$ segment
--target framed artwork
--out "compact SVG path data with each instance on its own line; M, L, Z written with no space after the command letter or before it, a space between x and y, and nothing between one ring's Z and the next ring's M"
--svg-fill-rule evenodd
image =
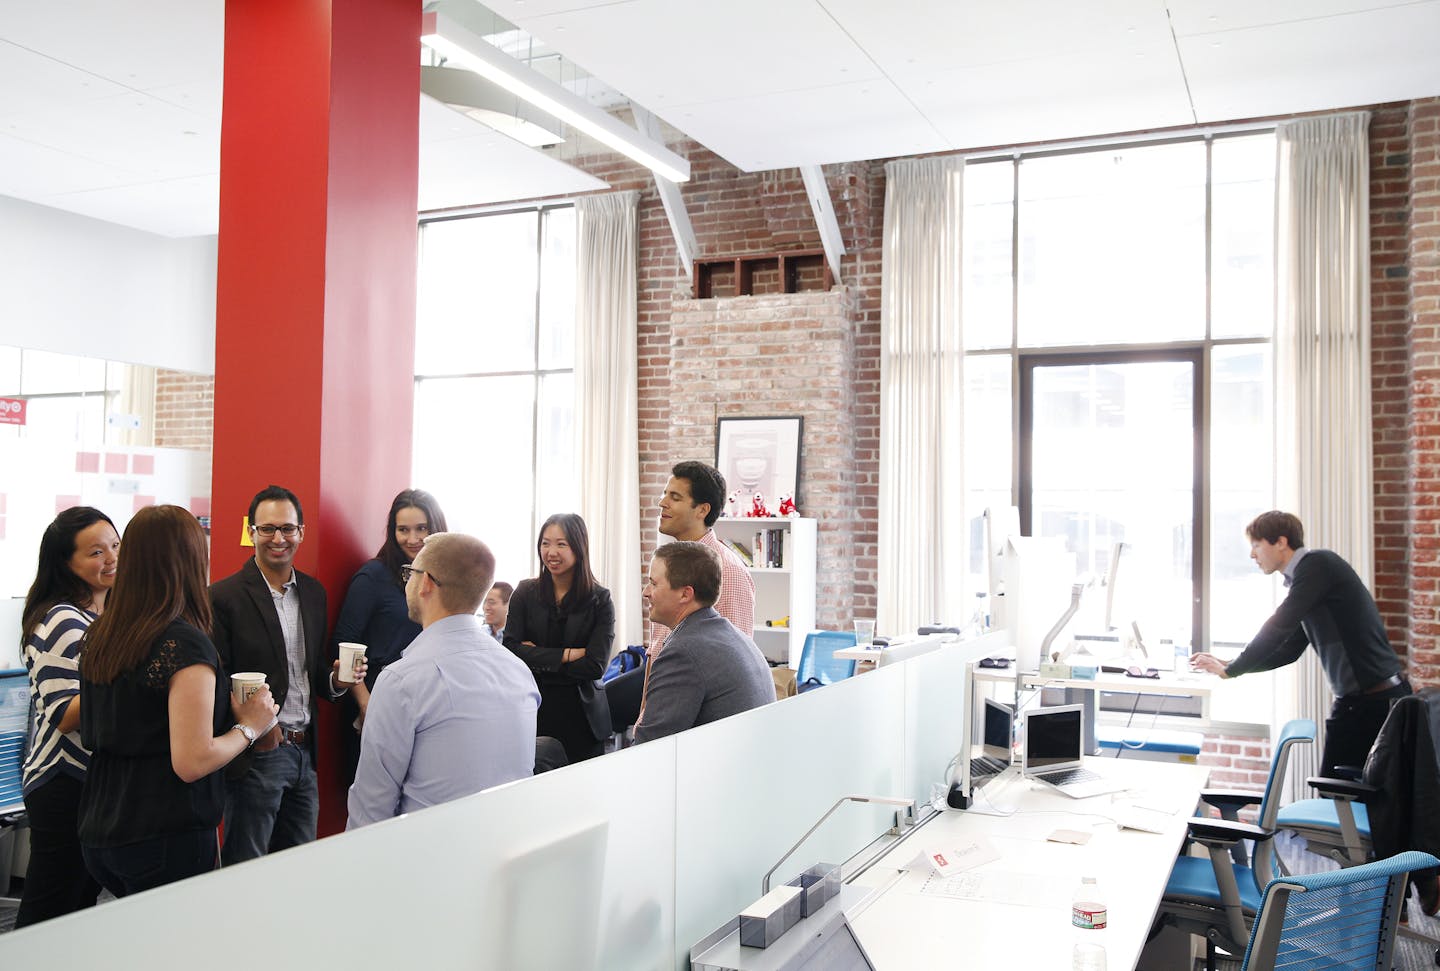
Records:
M760 492L773 512L782 496L789 492L799 504L799 472L803 422L803 416L771 416L767 417L718 417L717 422L716 466L725 477L729 492L739 492L743 499Z

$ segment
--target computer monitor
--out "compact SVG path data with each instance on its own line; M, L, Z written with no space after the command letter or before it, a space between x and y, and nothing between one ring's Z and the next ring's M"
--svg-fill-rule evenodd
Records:
M1073 585L1076 577L1076 555L1066 550L1064 538L1011 536L1006 543L1004 562L1005 590L1003 596L1005 624L1016 652L1017 672L1038 672L1042 643L1056 622L1070 606Z

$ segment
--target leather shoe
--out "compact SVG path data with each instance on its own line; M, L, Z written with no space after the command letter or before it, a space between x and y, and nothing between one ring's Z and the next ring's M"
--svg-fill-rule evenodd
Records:
M1420 879L1416 884L1417 893L1423 913L1427 916L1433 917L1440 912L1440 877L1432 874Z

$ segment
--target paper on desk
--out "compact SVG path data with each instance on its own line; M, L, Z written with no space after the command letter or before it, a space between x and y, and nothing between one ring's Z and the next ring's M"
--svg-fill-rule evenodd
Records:
M948 877L1000 858L1000 851L991 841L981 838L970 842L948 846L929 846L924 849L903 868L923 872L928 870L941 877Z
M933 873L927 874L918 892L924 895L1057 910L1067 899L1066 889L1050 875L997 870L991 869L965 872L946 877Z
M1130 806L1114 806L1114 819L1119 827L1159 834L1164 833L1168 824L1174 819L1174 814L1160 812L1137 804Z

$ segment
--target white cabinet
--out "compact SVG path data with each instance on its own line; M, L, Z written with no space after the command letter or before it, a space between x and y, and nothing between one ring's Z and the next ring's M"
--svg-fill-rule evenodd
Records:
M720 518L713 526L721 542L740 544L750 552L754 565L750 569L756 589L754 640L766 657L773 661L797 667L806 635L815 629L816 589L816 548L817 524L814 518ZM755 541L756 533L778 530L782 557L779 566L763 567ZM766 621L778 621L788 617L788 627L767 626Z

